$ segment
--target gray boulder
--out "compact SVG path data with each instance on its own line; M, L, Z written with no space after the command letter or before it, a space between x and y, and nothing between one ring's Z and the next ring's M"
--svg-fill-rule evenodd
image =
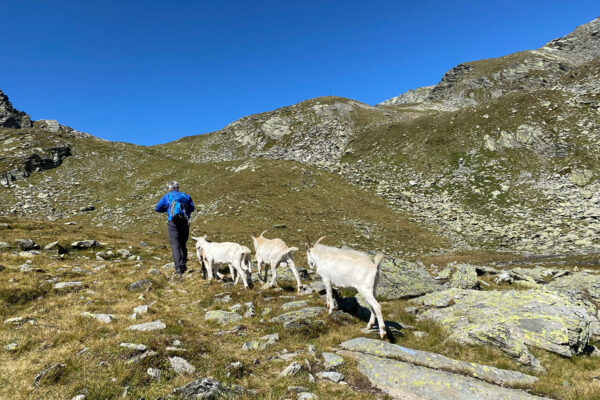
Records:
M302 365L297 362L293 362L287 366L279 375L279 377L284 377L291 376L296 374L302 369Z
M149 322L130 326L126 329L128 330L141 331L147 331L162 330L166 328L166 326L162 321L158 320L158 321Z
M451 277L449 283L451 287L462 289L475 289L479 287L476 270L475 266L467 264L459 264L455 266L454 272Z
M147 279L143 279L134 282L129 285L129 290L131 291L135 291L143 289L147 289L151 287L153 285L152 284L151 280Z
M381 270L379 282L377 288L377 298L380 300L392 300L415 297L445 289L440 283L435 281L423 267L419 265L405 261L385 257L380 266Z
M173 357L169 357L169 361L172 369L178 374L191 374L195 372L196 368L186 360L180 357L175 356Z
M585 306L589 313L597 317L592 321L591 332L595 340L600 338L600 323L597 318L600 317L599 313L600 305L600 276L595 275L584 272L576 272L567 275L563 275L555 279L546 286L547 290L561 294L565 296L578 304Z
M211 310L206 313L204 319L207 320L213 320L222 325L232 323L239 322L243 317L239 314L234 312L230 312L221 310Z
M84 285L84 283L80 281L73 281L69 282L61 282L54 284L53 288L56 290L64 290L82 288Z
M99 243L95 240L79 240L81 241L76 241L71 243L71 247L75 249L88 249L94 247L98 247Z
M110 314L97 313L83 312L81 315L84 317L96 319L97 321L105 323L109 323L112 322L115 317L114 315Z
M477 343L486 342L493 345L499 345L502 350L519 358L529 356L523 351L517 351L517 347L530 346L547 350L568 357L582 352L589 342L592 324L596 319L585 307L578 305L566 296L541 289L534 289L523 291L478 291L455 289L450 289L442 292L433 293L411 300L422 307L417 311L417 320L430 319L440 323L449 328L451 332L449 339L467 343ZM492 340L485 338L502 332L511 335L509 340ZM503 343L510 343L509 349ZM497 327L504 324L506 329Z
M145 351L147 350L147 346L143 344L129 343L123 342L125 343L120 343L120 347L123 347L131 350L140 351Z
M344 375L338 372L328 371L326 371L317 373L317 377L328 380L329 380L335 383L338 383L344 380Z
M322 307L308 307L297 310L290 311L275 317L271 318L270 322L287 323L313 318L322 313L326 311L326 309Z
M289 302L282 304L280 308L285 311L291 310L293 309L300 308L304 307L308 305L308 301L304 300L299 300L301 301L295 301Z
M17 246L23 251L38 250L40 249L40 246L37 244L31 239L17 239L16 242Z

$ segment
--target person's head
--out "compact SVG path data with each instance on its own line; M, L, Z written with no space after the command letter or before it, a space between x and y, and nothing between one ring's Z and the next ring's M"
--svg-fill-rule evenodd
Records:
M176 181L172 181L167 184L167 190L170 191L179 191L179 183Z

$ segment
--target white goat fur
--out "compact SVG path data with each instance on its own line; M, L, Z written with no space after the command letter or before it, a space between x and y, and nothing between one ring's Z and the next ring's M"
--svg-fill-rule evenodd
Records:
M376 299L376 289L379 278L379 267L385 255L378 253L375 257L374 262L364 253L349 249L341 249L319 244L320 238L311 249L307 244L307 257L309 266L316 269L317 274L321 277L326 288L329 313L333 313L334 303L332 292L332 285L355 288L359 292L369 305L371 309L371 315L366 328L371 329L377 319L381 338L385 337L386 333L385 326L380 306Z
M213 280L213 271L220 266L229 266L232 279L237 271L237 276L234 283L237 283L240 275L245 288L248 288L248 282L250 275L250 264L251 250L245 246L230 242L207 242L206 235L202 237L192 237L196 242L196 252L199 260L206 260L207 279Z
M259 277L261 277L262 264L265 263L265 283L267 280L267 269L269 265L272 272L272 278L269 287L272 287L276 281L276 269L279 264L286 263L290 268L297 282L297 289L299 293L301 289L301 284L299 275L292 257L292 253L298 251L298 247L289 247L280 239L268 239L263 236L266 231L261 233L258 237L252 236L253 241L256 254L257 268Z

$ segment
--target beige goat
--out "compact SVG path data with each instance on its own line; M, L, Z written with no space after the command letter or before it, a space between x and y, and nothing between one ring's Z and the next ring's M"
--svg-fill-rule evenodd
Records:
M297 282L297 289L299 293L302 286L299 275L292 258L292 253L298 251L298 247L289 247L280 239L268 239L263 236L266 231L263 231L259 236L251 235L253 241L256 254L257 267L259 276L261 278L262 263L266 264L265 271L264 282L267 282L267 269L269 265L272 272L272 278L269 287L272 287L276 281L276 269L279 264L286 263L290 268Z
M196 242L196 250L198 258L201 263L206 265L207 275L207 279L213 280L213 271L220 266L228 266L233 280L235 276L234 284L238 282L240 275L245 288L249 287L248 282L252 283L251 278L250 260L251 254L250 249L237 243L225 242L220 243L206 241L206 235L202 237L192 237Z

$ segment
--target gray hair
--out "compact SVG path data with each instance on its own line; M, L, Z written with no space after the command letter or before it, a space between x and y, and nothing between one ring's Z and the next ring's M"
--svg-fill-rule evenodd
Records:
M167 184L167 190L172 191L172 190L179 191L179 183L176 181L172 181Z

